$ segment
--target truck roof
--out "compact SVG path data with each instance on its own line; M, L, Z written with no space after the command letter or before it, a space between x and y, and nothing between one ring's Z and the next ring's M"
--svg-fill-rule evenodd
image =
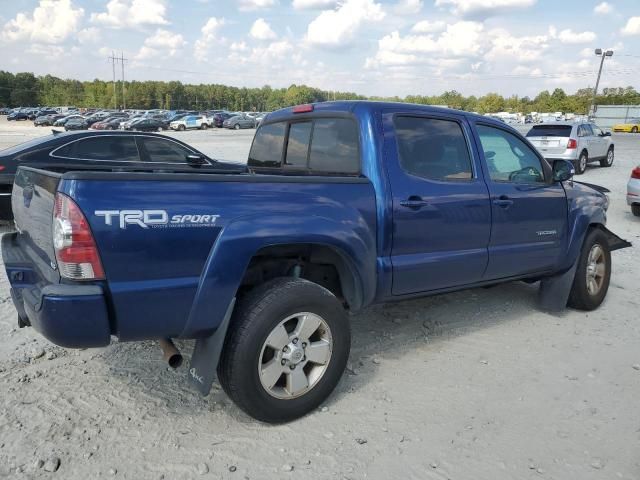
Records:
M485 116L464 111L440 106L397 102L360 100L346 100L344 101L337 101L317 102L309 104L313 106L313 112L331 112L371 113L382 110L389 109L397 109L405 111L413 111L425 113L439 113L448 112L483 121L504 127L509 125L499 121ZM294 113L294 106L278 110L268 114L266 121L269 122L288 119L298 114Z

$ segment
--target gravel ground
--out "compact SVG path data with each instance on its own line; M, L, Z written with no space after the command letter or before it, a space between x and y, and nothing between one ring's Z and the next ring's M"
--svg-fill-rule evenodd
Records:
M640 135L615 135L616 160L612 169L589 168L582 179L612 189L609 228L636 245L613 254L614 269L608 298L598 311L587 313L569 310L553 316L536 309L536 287L517 283L370 308L353 318L353 345L348 372L323 408L296 422L282 426L267 426L254 421L238 410L217 387L204 399L187 386L185 368L173 372L165 366L155 342L115 343L101 350L67 350L54 346L29 329L18 329L4 273L0 280L0 478L31 478L222 479L310 478L319 479L404 478L435 479L640 479L640 294L637 274L640 270L640 219L634 218L625 203L625 187L631 168L640 162ZM173 134L211 155L228 160L246 158L253 131L214 131ZM0 148L45 132L25 124L7 125L0 119ZM192 348L191 342L177 342L187 355Z

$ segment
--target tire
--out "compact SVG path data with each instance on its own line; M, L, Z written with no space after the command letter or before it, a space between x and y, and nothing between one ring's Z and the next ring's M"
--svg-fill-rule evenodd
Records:
M632 214L637 217L640 217L640 205L631 205Z
M333 391L342 375L348 359L350 347L350 325L342 305L332 293L319 285L303 279L286 277L275 279L257 287L240 300L234 312L218 366L218 375L223 389L239 408L257 420L269 423L282 423L301 417L318 407ZM306 335L294 340L295 330L300 327L302 317L316 322L319 317L323 323L307 341L309 345L322 343L323 355L327 355L326 363L320 365L306 358L310 351L308 346L302 341ZM259 372L274 361L275 373L272 377L273 386L268 387L263 384L269 376ZM289 386L296 374L305 376L308 385L297 390ZM284 359L285 355L296 356L301 363L293 365ZM278 349L267 346L267 338L283 340L271 344L278 345ZM276 331L284 332L285 336L275 335ZM280 350L280 344L286 345ZM313 337L317 334L326 336Z
M588 154L586 151L582 151L580 155L578 159L579 160L574 161L575 171L576 169L576 174L582 174L586 171L586 167L588 163Z
M162 127L158 127L156 131L158 132L162 132L163 130L163 128Z
M569 306L576 309L590 311L599 307L606 296L609 287L611 271L611 255L606 236L603 231L597 228L593 228L587 233L582 249L578 258L578 264L573 284L568 301ZM590 280L596 283L591 285L598 288L590 289ZM602 259L602 264L593 261L597 259ZM596 257L594 252L599 252L600 257ZM595 277L589 272L596 272ZM598 265L603 265L602 270ZM600 270L600 276L596 275Z
M600 160L600 166L603 167L610 167L613 165L614 159L614 148L610 147L605 158Z
M633 128L632 126L631 133L638 133L638 128L639 127L635 126Z
M206 130L208 127L209 126L205 123L204 122L201 126L202 131L203 130Z
M178 127L178 131L183 131L187 128L183 125L179 125Z
M235 124L233 128L236 130L239 130L240 129L240 125L239 124Z

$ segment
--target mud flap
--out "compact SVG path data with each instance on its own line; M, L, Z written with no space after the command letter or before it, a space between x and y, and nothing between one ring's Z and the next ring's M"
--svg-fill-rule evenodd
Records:
M610 251L613 251L625 248L631 247L632 245L631 243L619 237L615 234L606 228L602 227L602 230L605 234L607 236L607 240L609 245Z
M235 297L231 302L223 319L215 333L208 337L198 339L190 363L190 367L188 373L190 383L204 396L208 394L210 390L217 373L217 367L231 317L235 304Z
M542 279L540 284L539 293L539 301L541 309L548 311L559 311L566 308L570 293L573 283L578 262L576 261L572 267L564 273Z

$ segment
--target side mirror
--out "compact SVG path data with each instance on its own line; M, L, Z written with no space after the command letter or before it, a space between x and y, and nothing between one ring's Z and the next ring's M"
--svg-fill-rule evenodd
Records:
M201 155L197 154L190 154L186 155L187 164L188 163L192 165L201 165L205 163L207 163L206 162L205 158Z
M564 160L556 160L553 164L553 180L556 182L563 182L571 179L575 174L575 168L572 162Z
M603 136L606 137L610 137L612 135L611 132L603 132Z

